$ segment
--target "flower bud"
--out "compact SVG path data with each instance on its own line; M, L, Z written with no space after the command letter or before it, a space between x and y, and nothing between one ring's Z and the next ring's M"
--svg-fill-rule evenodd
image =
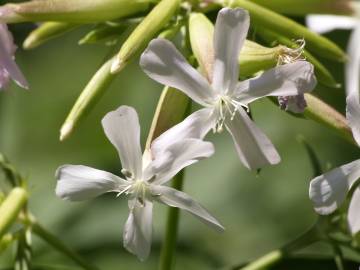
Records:
M11 191L4 201L0 206L0 239L1 239L7 230L17 218L20 212L26 203L27 201L28 196L26 190L23 189L23 188L17 187L11 190Z
M294 8L294 0L252 0L252 2L263 6L273 10L277 12L289 15L298 16L304 16L308 14L327 14L350 15L354 13L353 5L354 1L348 0L300 0L296 1L296 8Z
M163 0L157 4L138 26L134 30L127 39L122 46L116 58L115 59L111 68L111 72L114 73L119 72L130 60L144 49L147 45L150 40L155 37L155 36L168 21L170 20L177 10L180 4L180 0Z
M265 28L282 35L290 39L305 39L308 49L321 56L336 61L346 61L346 55L340 47L328 39L311 31L304 26L290 19L252 2L245 0L228 0L229 6L232 7L240 7L248 10L251 18L252 25L260 29Z
M212 77L212 69L214 58L213 38L214 32L214 26L207 17L199 13L193 13L190 15L189 26L190 42L194 55L198 62L201 71L208 79L210 81ZM251 41L246 40L239 55L240 75L246 77L263 70L276 66L278 59L283 53L283 47L279 46L274 48L268 48Z
M110 20L128 16L147 9L149 5L150 0L93 0L89 1L79 0L35 0L17 4L7 4L0 7L0 22L10 23L47 21L53 21L77 23L89 23Z
M74 29L79 25L77 24L62 22L46 22L42 24L28 35L23 44L23 48L26 49L32 49L39 46L48 41Z

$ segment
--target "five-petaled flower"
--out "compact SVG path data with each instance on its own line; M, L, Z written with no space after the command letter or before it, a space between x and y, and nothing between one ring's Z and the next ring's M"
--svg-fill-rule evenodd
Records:
M224 125L233 138L236 149L243 164L250 169L257 169L269 164L277 164L280 160L278 153L266 135L255 125L246 112L250 103L265 96L295 96L312 90L316 84L312 65L305 60L278 66L265 72L254 78L238 82L239 71L238 56L247 34L249 26L249 16L247 11L239 8L235 9L223 8L218 14L215 27L214 42L215 51L212 80L211 85L200 73L187 63L184 57L179 53L171 42L163 39L156 39L151 42L141 57L140 64L145 73L153 79L161 83L181 90L197 103L205 107L192 114L174 129L164 133L159 139L168 139L171 135L174 140L185 137L192 138L202 138L212 129L216 132L222 132Z
M6 24L0 24L0 90L6 88L9 83L11 78L20 86L27 89L28 88L28 84L24 76L15 62L14 55L16 50L16 46L13 41L13 38L10 32L9 32Z
M328 215L332 213L342 205L350 191L354 189L348 210L347 219L350 231L354 234L360 231L360 217L359 213L360 205L360 186L358 186L360 175L360 159L354 161L336 168L311 180L309 191L309 196L313 203L315 211L321 215ZM347 119L352 130L353 136L358 145L360 146L360 103L356 94L351 94L346 98L347 108Z
M146 151L142 158L140 142L140 128L137 113L132 107L122 106L115 111L109 113L103 118L102 123L106 136L118 151L122 166L123 179L111 173L80 165L64 165L58 169L56 175L57 180L56 195L66 200L78 201L92 198L108 192L116 192L118 196L123 194L128 196L130 213L124 228L123 237L125 248L137 255L140 260L145 260L148 256L150 251L152 230L152 216L153 200L173 207L177 207L187 211L199 218L204 222L219 230L223 230L223 226L200 205L185 193L164 185L183 168L212 155L214 151L212 144L198 139L189 138L174 142L170 140L154 141L151 150L151 159Z

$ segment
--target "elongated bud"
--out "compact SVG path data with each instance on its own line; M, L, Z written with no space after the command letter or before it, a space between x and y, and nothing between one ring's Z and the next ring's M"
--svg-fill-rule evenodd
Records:
M93 0L89 1L83 0L35 0L17 4L7 4L0 7L0 22L5 23L10 23L48 21L52 21L78 23L88 23L97 22L115 19L131 15L144 10L148 8L150 1L146 0Z
M212 77L212 69L214 58L213 38L214 32L214 26L208 18L202 14L198 13L191 13L189 21L189 27L190 41L193 53L197 60L201 71L208 79L210 82ZM240 75L243 76L249 76L262 70L265 70L270 68L276 66L279 57L281 57L285 52L282 46L272 48L268 48L251 41L246 40L239 55Z
M11 226L18 216L23 207L27 201L28 196L26 190L22 188L18 187L15 188L11 190L11 191L2 204L1 203L0 210L0 239L1 239L9 227Z
M149 149L152 141L164 132L176 124L182 121L186 113L190 101L188 97L180 91L173 88L165 87L159 99L155 113L152 122L146 144L146 148Z
M119 72L124 66L147 46L149 41L161 30L172 17L177 10L180 4L180 0L163 0L157 4L138 26L134 30L122 46L116 58L115 59L111 68L111 72L114 73Z
M261 28L271 29L271 31L276 32L290 39L304 39L309 49L318 55L335 61L346 61L346 55L340 47L328 39L311 31L304 26L286 17L272 11L266 8L246 0L229 0L227 2L229 7L240 7L248 10L250 15L252 24L256 27Z
M113 57L102 65L98 71L94 75L88 83L76 101L60 130L60 141L65 140L71 133L80 120L81 120L92 107L96 102L102 95L109 86L114 79L116 75L110 73L110 70L114 57Z
M116 42L116 41L123 32L127 30L129 25L121 24L120 25L114 26L102 25L92 30L83 37L78 43L80 45L86 44L90 44L105 41L112 42L112 41Z
M296 1L296 9L294 6L294 0L253 0L251 1L277 12L285 14L290 15L304 16L310 14L331 14L346 15L350 15L354 13L353 4L354 1L348 0L300 0Z
M340 113L320 99L310 94L306 93L305 98L307 105L306 110L305 108L304 114L305 118L313 120L321 124L326 126L345 139L355 145L357 145L353 138L351 130L347 123L346 118Z
M315 69L315 74L318 81L323 84L329 87L338 88L342 85L338 84L328 69L318 60L310 53L306 49L302 49L301 53L305 59L314 65ZM300 46L296 42L289 39L279 34L266 29L257 29L257 34L258 34L269 43L276 41L289 47L295 49Z
M42 24L28 35L23 44L23 48L26 49L32 49L39 46L48 41L74 29L80 25L76 24L63 22L46 22Z

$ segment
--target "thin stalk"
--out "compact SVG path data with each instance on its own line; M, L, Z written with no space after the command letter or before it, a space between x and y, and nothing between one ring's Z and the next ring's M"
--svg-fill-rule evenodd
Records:
M29 217L26 221L29 222L32 228L33 233L35 234L54 248L68 257L75 263L81 267L86 270L98 270L98 268L90 264L86 261L79 255L73 250L65 245L59 238L50 232L37 222L33 217Z
M165 238L161 251L160 259L159 270L171 270L173 265L173 259L176 247L177 237L179 218L179 208L172 207L168 209L166 229ZM183 184L184 174L184 170L174 177L173 183L172 187L180 191L182 190Z
M255 270L266 269L271 266L279 262L293 252L301 249L310 245L315 242L319 240L319 236L318 227L317 223L308 230L308 231L303 234L283 247L272 251L259 258L254 261L243 267L236 267L233 269L248 270Z

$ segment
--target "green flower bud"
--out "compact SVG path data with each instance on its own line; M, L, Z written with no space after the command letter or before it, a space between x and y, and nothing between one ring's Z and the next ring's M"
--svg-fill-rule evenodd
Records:
M31 21L33 22L42 21L56 21L76 23L89 23L110 20L128 16L147 9L151 0L93 0L89 1L79 0L35 0L17 4L7 4L0 7L0 22L5 23L15 23Z
M296 8L294 8L294 0L250 0L253 2L273 10L277 12L289 15L293 15L302 16L309 14L329 14L350 15L354 13L354 9L353 7L354 1L348 0L300 0L296 1Z
M42 24L38 27L38 28L34 30L28 35L23 44L23 48L26 49L32 49L39 46L48 41L74 29L78 26L78 24L58 22L46 22Z
M152 122L146 144L146 149L150 149L151 143L152 141L164 132L176 124L182 121L184 118L188 109L189 104L191 104L190 99L184 94L178 90L173 88L165 87L159 99L158 103Z
M28 196L26 190L23 189L23 188L17 187L13 189L12 189L8 196L6 198L0 206L0 240L6 232L7 230L13 223L17 218L20 212L26 203L27 201Z
M208 79L210 81L212 77L212 69L214 58L213 38L214 32L214 26L208 18L202 14L198 13L191 13L189 21L189 27L190 41L193 53L198 62L201 71ZM240 76L247 77L262 70L265 70L275 66L278 63L279 57L283 57L288 54L291 54L291 50L286 50L284 46L279 46L272 48L268 48L251 41L246 40L239 55Z
M250 14L252 24L256 27L260 28L264 28L264 27L291 39L304 39L309 49L320 56L337 61L346 61L346 55L340 47L328 39L311 31L304 26L290 19L261 6L246 0L227 0L228 6L233 7L240 7L248 10Z
M98 26L85 35L78 43L79 45L96 43L104 41L106 41L110 43L115 43L121 34L127 30L128 29L128 25L124 24L120 24L115 26L103 25Z
M115 59L111 68L111 72L114 73L118 72L132 59L145 48L151 39L155 37L157 33L161 30L172 17L177 10L180 4L180 0L163 0L158 3L144 19L135 29L124 43Z

